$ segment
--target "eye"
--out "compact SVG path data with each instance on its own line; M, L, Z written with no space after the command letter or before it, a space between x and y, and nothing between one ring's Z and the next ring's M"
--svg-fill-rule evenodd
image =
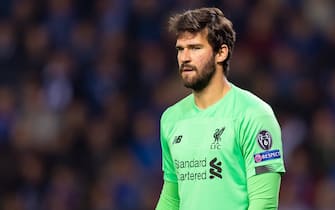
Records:
M185 48L180 47L176 47L176 51L178 52L180 52Z
M198 50L202 48L200 45L193 45L189 47L191 48L189 49L194 50Z

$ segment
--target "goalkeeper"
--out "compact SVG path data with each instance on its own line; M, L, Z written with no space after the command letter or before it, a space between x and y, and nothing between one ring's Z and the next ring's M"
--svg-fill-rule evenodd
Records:
M235 41L235 33L231 23L218 8L200 8L171 16L169 23L170 30L176 35L176 46L180 77L186 87L192 90L191 94L165 110L161 118L161 132L162 162L164 182L156 210L254 210L277 209L278 205L281 176L285 171L283 160L281 133L280 127L270 106L253 94L236 86L227 79L230 61Z

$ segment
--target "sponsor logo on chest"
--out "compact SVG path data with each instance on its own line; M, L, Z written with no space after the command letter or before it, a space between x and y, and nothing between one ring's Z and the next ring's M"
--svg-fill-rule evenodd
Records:
M211 179L209 180L216 179L222 179L222 173L223 171L222 166L222 162L216 157L213 158L207 161L207 158L202 159L180 160L175 159L174 164L177 170L177 176L179 181L197 181Z

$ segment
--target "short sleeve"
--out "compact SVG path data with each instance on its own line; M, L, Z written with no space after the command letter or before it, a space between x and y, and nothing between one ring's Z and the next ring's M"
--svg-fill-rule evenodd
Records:
M261 112L257 111L248 111L242 120L241 125L239 130L240 144L245 163L248 178L255 175L270 172L276 172L281 173L285 172L283 157L282 143L281 134L281 130L279 124L276 119L274 114L265 111Z
M173 159L172 159L168 141L168 137L167 135L171 129L170 129L166 119L166 112L164 112L161 118L160 125L160 137L162 153L162 168L164 175L164 180L172 182L177 182L177 178L173 162Z

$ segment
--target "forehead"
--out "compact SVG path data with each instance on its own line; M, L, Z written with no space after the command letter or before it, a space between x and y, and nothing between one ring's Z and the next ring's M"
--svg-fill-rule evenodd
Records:
M180 33L177 37L176 44L176 46L186 45L201 44L205 45L209 44L207 38L207 32L205 31L197 32L195 33L187 32L188 31Z

